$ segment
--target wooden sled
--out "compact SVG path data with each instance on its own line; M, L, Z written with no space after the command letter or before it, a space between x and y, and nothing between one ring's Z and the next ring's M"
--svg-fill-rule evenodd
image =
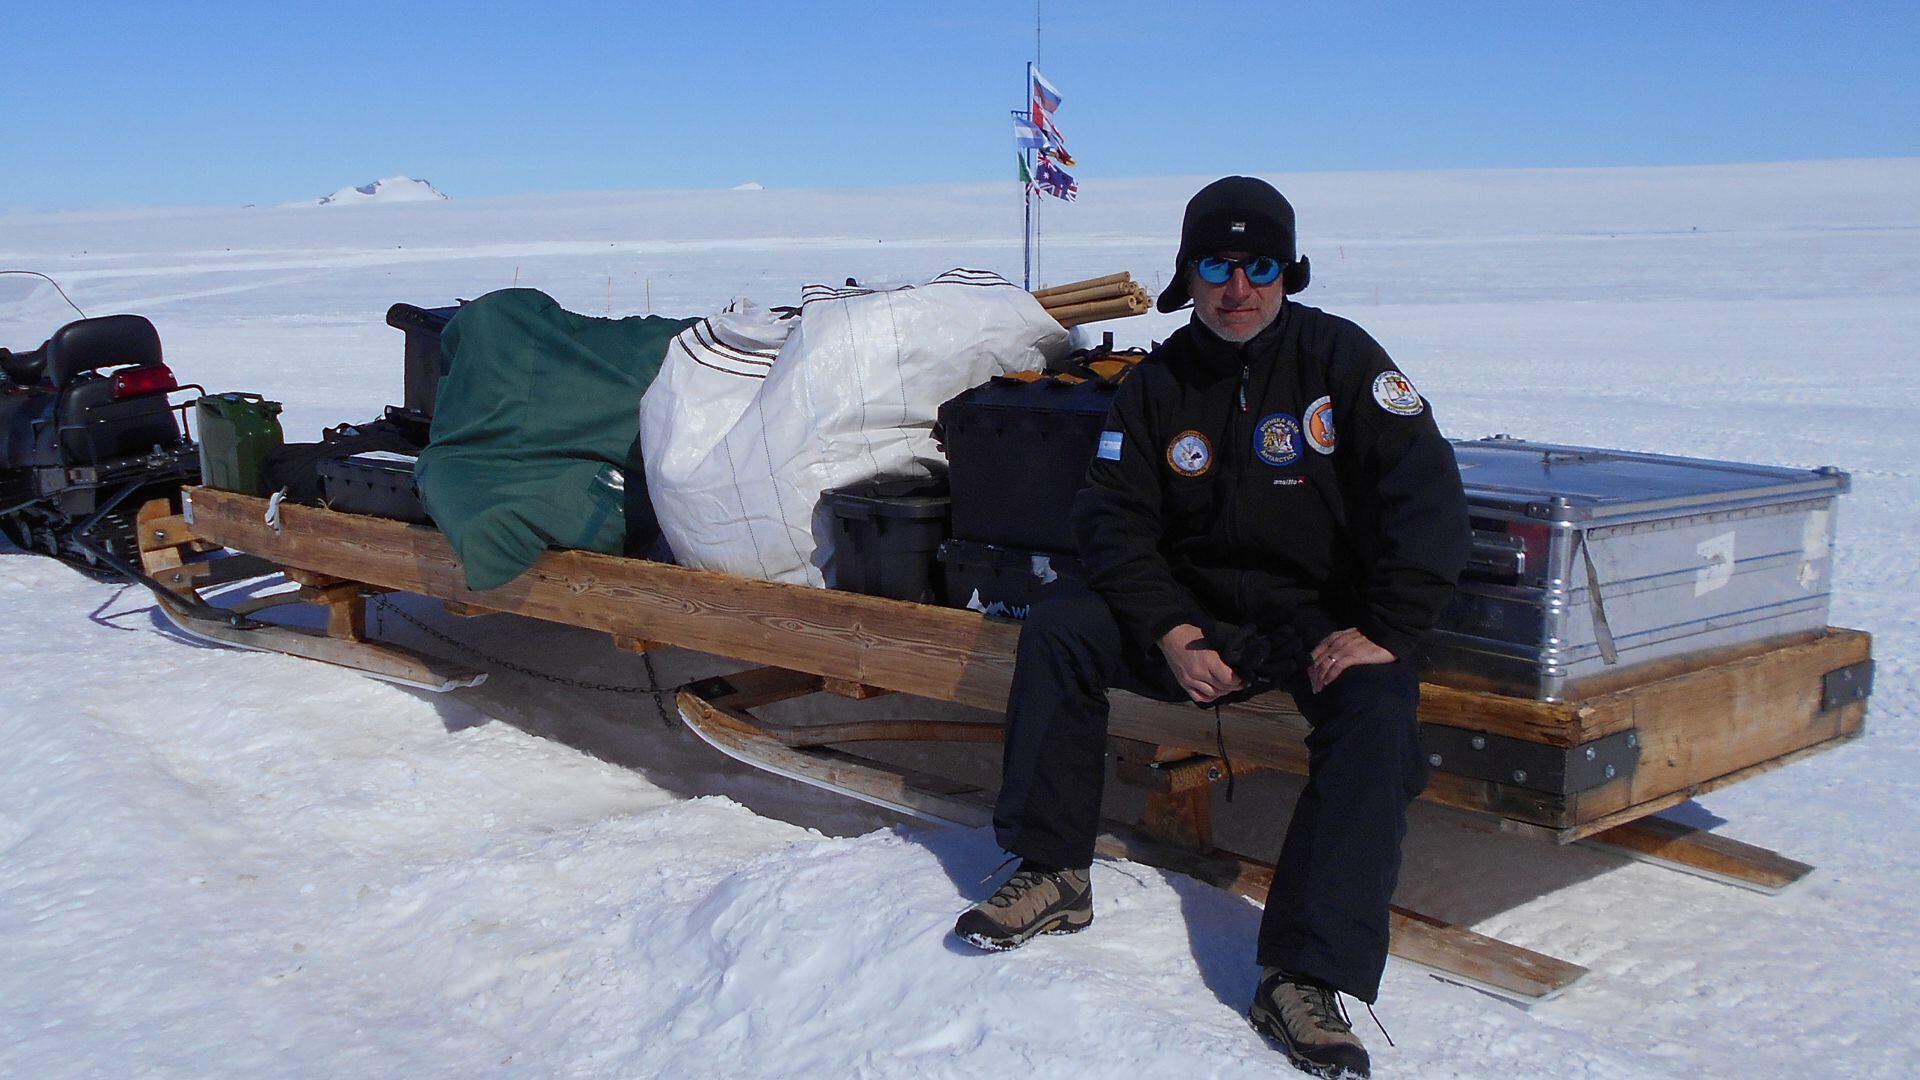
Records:
M217 545L278 566L329 606L332 639L383 652L392 647L366 641L358 606L371 590L412 591L472 612L507 612L609 632L629 647L672 646L763 665L762 669L689 685L678 694L681 718L701 739L754 766L931 820L977 825L990 794L943 778L911 774L856 752L862 742L997 741L999 724L874 721L784 728L753 716L756 707L821 691L857 697L893 691L1000 713L1007 698L1020 624L961 610L788 585L582 551L550 551L513 582L481 594L467 590L455 554L437 530L390 520L285 504L270 526L265 499L193 487L180 525L149 553L148 572L179 573L179 544ZM1569 703L1550 704L1430 684L1422 686L1422 738L1433 774L1425 800L1479 815L1501 830L1562 843L1584 842L1747 887L1774 892L1811 868L1760 848L1653 817L1656 811L1860 734L1871 681L1870 638L1860 631L1833 629L1804 640L1728 653L1617 691ZM1116 693L1110 726L1117 775L1150 790L1140 826L1102 837L1102 853L1168 867L1253 897L1263 898L1269 871L1214 847L1209 816L1212 785L1222 778L1213 713ZM1392 952L1455 979L1525 1003L1552 997L1584 973L1583 968L1396 909ZM1219 727L1236 769L1267 768L1305 774L1305 724L1284 694L1272 694L1223 710ZM366 652L315 657L354 667ZM191 566L177 587L191 596L197 587Z

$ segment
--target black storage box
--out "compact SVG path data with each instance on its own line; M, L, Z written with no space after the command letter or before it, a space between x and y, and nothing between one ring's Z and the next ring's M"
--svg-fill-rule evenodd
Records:
M399 520L419 524L429 524L431 520L420 501L413 483L414 456L388 451L367 451L341 458L324 460L317 465L322 502L331 509Z
M966 608L987 614L1024 620L1034 603L1062 587L1086 587L1085 571L1077 559L1066 555L1033 552L955 538L940 545L939 558L944 570L945 594L948 606Z
M950 467L953 537L1032 551L1074 552L1077 548L1068 516L1072 500L1083 484L1117 386L1101 379L1072 383L1056 379L1022 382L998 378L966 391L940 406L939 420Z
M387 315L387 324L404 331L404 358L403 411L431 419L439 383L451 366L441 348L441 333L460 307L421 308L414 305L399 303L391 306Z
M820 505L830 513L833 525L834 552L830 563L829 587L921 603L938 603L942 594L937 551L947 532L949 501L947 485L939 480L909 480L901 481L876 481L823 492Z

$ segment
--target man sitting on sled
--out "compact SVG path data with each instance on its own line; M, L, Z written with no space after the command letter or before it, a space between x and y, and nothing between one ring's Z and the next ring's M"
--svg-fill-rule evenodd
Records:
M1353 323L1285 299L1308 285L1309 261L1296 255L1294 211L1278 191L1259 179L1231 176L1204 187L1187 205L1173 280L1157 302L1163 312L1194 302L1194 317L1133 371L1118 391L1072 519L1092 588L1039 603L1023 627L1009 704L996 837L1022 863L1004 887L959 917L956 935L990 951L1019 947L1037 934L1081 931L1094 917L1089 880L1104 779L1109 687L1212 707L1276 687L1289 691L1310 725L1308 779L1287 828L1258 938L1259 979L1248 1018L1306 1072L1367 1076L1370 1060L1338 1006L1339 992L1374 1002L1387 953L1389 905L1397 876L1407 806L1427 782L1417 736L1415 646L1446 604L1469 551L1466 504L1454 458L1426 403L1377 343Z

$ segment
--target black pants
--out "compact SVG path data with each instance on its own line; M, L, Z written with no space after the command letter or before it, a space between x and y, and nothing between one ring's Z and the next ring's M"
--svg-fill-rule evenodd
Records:
M1424 789L1427 772L1417 739L1418 677L1411 663L1353 667L1316 695L1301 674L1288 687L1310 725L1308 779L1288 826L1258 937L1257 962L1318 979L1367 1002L1375 1001L1387 953L1389 904L1396 884L1407 805ZM1017 856L1059 866L1080 867L1091 864L1104 782L1109 687L1167 700L1188 700L1162 657L1129 655L1110 609L1095 593L1062 594L1036 605L1022 629L1007 716L1002 785L993 817L1000 846Z

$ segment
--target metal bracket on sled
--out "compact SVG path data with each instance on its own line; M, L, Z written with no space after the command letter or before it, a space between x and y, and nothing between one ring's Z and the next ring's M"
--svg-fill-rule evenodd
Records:
M1820 711L1824 713L1868 698L1871 693L1875 661L1868 659L1855 664L1833 670L1823 675L1821 684L1822 690Z
M1637 731L1622 732L1573 747L1562 747L1443 725L1423 724L1420 729L1422 748L1431 767L1465 777L1559 795L1569 795L1595 788L1632 774L1639 760L1639 740Z

